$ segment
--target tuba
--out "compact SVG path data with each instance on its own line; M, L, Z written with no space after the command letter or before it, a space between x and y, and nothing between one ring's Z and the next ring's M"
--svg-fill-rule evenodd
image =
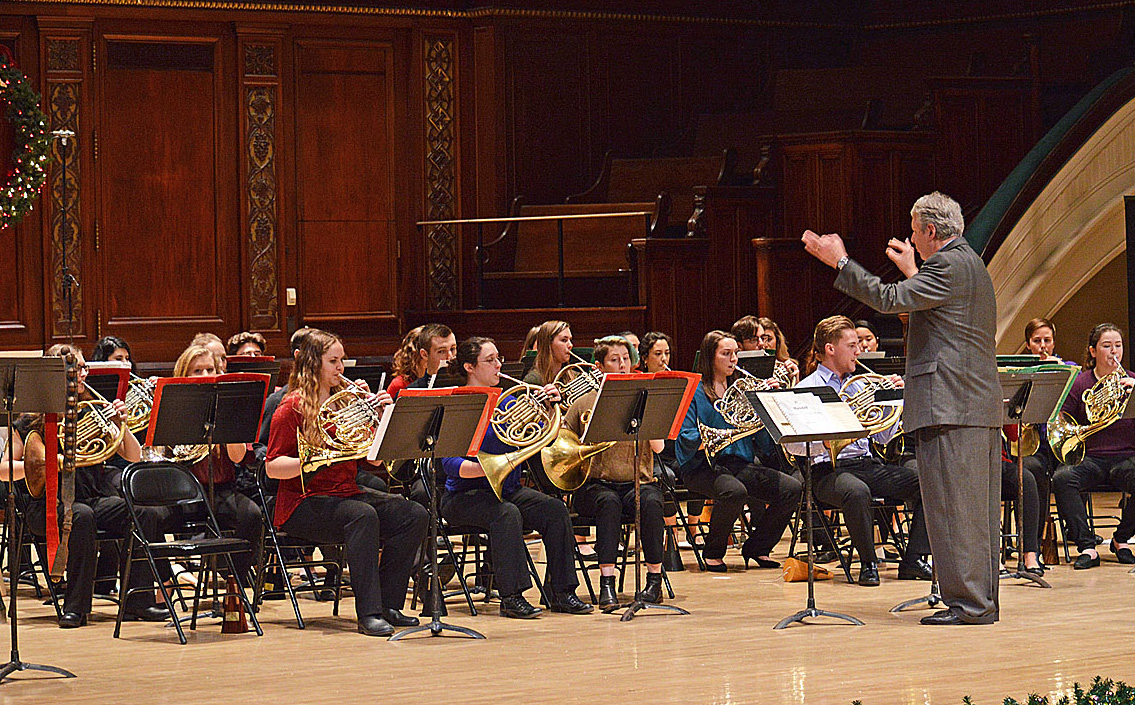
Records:
M902 408L901 404L890 404L876 403L874 399L876 391L897 389L896 385L887 377L873 373L862 373L852 377L842 384L839 395L851 408L859 421L868 432L869 436L888 430L901 422ZM854 440L843 439L828 442L830 457L833 464L842 450ZM858 382L864 386L854 394L849 391L853 384Z
M491 416L490 423L496 436L504 443L517 447L516 451L495 455L479 451L477 459L490 485L499 499L503 500L502 488L505 480L516 467L557 439L562 421L562 414L559 404L551 404L542 388L524 383L502 373L501 376L517 384L501 394L501 400Z
M340 375L347 386L329 397L321 406L316 417L322 445L310 444L303 435L302 430L297 432L297 438L301 468L301 481L336 463L365 457L377 433L382 414L382 406L373 394Z
M1085 440L1090 436L1108 427L1122 416L1132 392L1120 383L1126 373L1120 365L1116 370L1097 381L1093 387L1082 394L1088 423L1080 426L1068 413L1062 412L1048 424L1048 440L1059 463L1067 465L1077 465L1082 462L1085 454Z

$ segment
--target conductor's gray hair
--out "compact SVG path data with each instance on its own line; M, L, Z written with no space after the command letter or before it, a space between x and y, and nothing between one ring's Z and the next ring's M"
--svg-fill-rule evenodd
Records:
M911 210L911 215L917 217L922 226L935 225L936 239L940 241L946 240L962 235L964 228L964 220L959 203L946 195L936 191L916 199Z

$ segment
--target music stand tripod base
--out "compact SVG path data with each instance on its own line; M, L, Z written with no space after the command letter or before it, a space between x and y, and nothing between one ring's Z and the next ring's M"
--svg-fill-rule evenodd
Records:
M635 600L629 603L612 605L601 609L604 614L610 614L620 610L626 610L621 617L620 621L628 621L632 620L637 612L652 609L663 610L685 615L691 614L687 610L674 606L646 602L642 600Z
M925 596L905 601L888 610L893 613L897 613L918 605L925 603L928 607L933 608L942 603L942 599L938 582L935 580L932 584L929 594Z
M1010 569L1000 575L1000 579L1019 579L1031 581L1042 588L1049 588L1053 587L1041 577L1031 573L1019 566L1017 569Z

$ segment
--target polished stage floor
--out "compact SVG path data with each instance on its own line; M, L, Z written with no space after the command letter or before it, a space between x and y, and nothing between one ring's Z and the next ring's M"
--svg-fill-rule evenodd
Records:
M171 628L152 624L125 624L122 639L113 640L113 604L97 601L91 625L71 632L58 630L52 610L32 600L30 590L21 588L21 655L25 661L51 664L73 670L76 680L24 671L0 685L0 702L75 703L321 702L468 703L851 703L960 703L967 693L980 705L993 705L1009 694L1023 701L1027 692L1060 695L1098 675L1135 681L1135 661L1132 657L1134 575L1105 551L1101 568L1075 572L1066 563L1048 572L1052 590L1002 580L1002 620L993 626L925 627L917 623L925 608L892 615L891 606L926 593L927 583L896 581L894 567L888 568L878 589L847 585L842 578L817 584L817 606L851 614L867 623L858 627L827 620L774 632L775 623L805 606L806 583L784 584L776 570L740 570L741 558L731 550L727 574L700 573L695 569L671 574L679 605L691 611L689 617L653 612L624 624L616 616L547 614L533 622L499 618L495 603L473 618L462 601L452 600L448 621L480 630L488 640L419 637L395 643L356 634L351 600L345 601L341 617L332 617L330 603L302 602L309 628L298 631L287 602L270 602L261 614L265 635L221 635L218 620L206 620L182 647ZM1116 502L1096 499L1097 508Z

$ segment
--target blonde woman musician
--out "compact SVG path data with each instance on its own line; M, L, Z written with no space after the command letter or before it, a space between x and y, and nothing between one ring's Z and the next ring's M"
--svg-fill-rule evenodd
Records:
M537 354L534 366L524 378L525 383L538 385L551 384L564 366L572 362L573 337L569 324L563 321L550 320L545 322L539 326L535 338Z
M302 434L308 443L322 447L317 415L321 406L331 395L345 388L342 377L344 349L339 337L321 330L311 330L302 340L289 381L289 392L275 412L270 431L266 469L268 476L280 480L273 523L288 533L315 543L344 543L351 574L359 633L370 636L392 635L394 627L418 625L418 619L401 613L415 556L426 535L429 520L427 511L416 503L391 494L361 489L356 482L357 460L336 462L306 481L306 491L300 480L301 468L297 434ZM390 403L386 392L378 392L379 402Z

